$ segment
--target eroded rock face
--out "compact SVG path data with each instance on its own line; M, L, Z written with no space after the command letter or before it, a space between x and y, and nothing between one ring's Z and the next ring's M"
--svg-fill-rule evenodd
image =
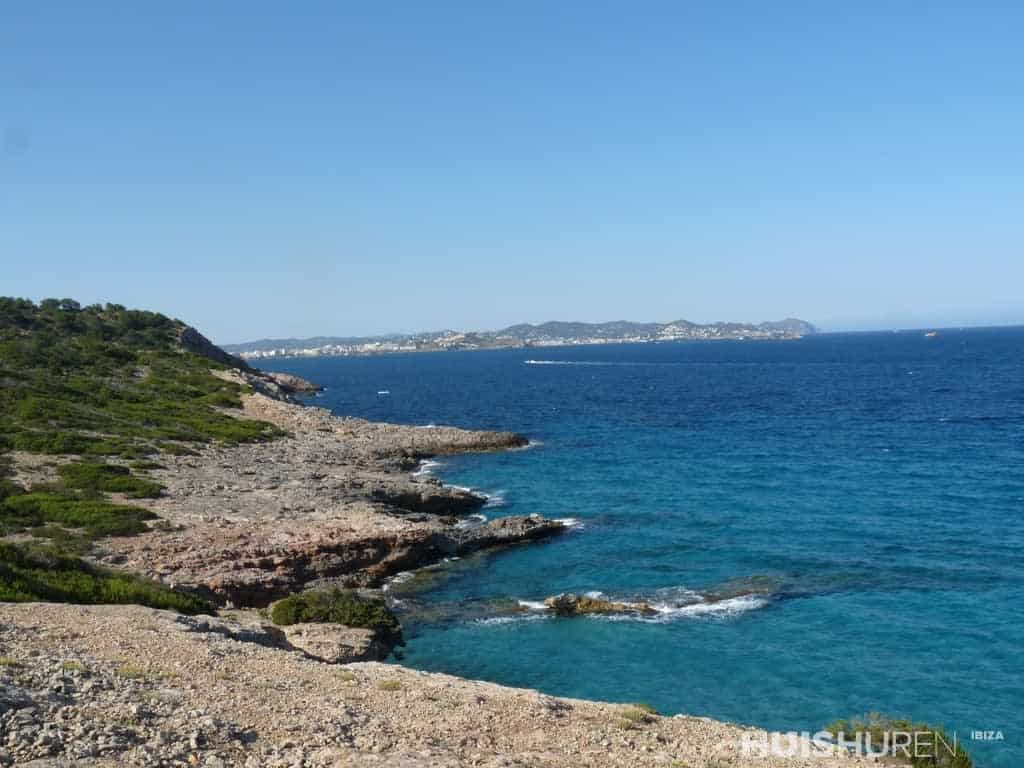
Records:
M543 602L547 608L560 616L573 616L609 614L629 614L652 615L656 614L655 610L645 603L623 603L571 593L565 593L546 598Z

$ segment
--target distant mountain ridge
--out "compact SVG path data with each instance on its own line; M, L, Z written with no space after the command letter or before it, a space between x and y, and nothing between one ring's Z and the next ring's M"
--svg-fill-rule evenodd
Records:
M791 339L817 333L817 328L809 322L794 318L757 323L723 322L700 324L682 320L667 323L620 321L594 323L561 321L551 321L539 324L521 323L494 331L460 332L450 330L412 334L392 334L363 337L320 336L301 339L264 339L237 344L221 345L224 350L247 358L359 354L407 351L429 351L447 349L481 349L541 345L665 341L711 339Z

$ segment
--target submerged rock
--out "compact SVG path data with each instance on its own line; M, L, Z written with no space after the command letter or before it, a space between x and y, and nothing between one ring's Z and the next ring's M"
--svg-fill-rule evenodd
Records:
M565 593L546 598L543 604L558 616L572 616L610 614L629 614L652 615L658 613L646 603L630 603L616 602L603 599L570 593Z

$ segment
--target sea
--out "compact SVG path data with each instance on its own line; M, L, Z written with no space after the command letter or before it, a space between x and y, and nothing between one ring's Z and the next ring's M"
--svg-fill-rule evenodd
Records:
M569 522L569 531L554 539L455 560L394 579L387 587L408 639L398 661L407 666L540 690L553 695L650 704L664 714L687 713L786 731L814 731L835 720L875 711L943 726L956 735L982 768L1020 768L1024 757L1024 327L816 335L793 341L715 341L602 345L274 360L263 367L298 374L327 387L309 401L336 413L422 426L443 424L523 432L532 442L526 450L443 458L424 463L417 471L488 495L484 517L535 513ZM649 616L553 618L538 605L545 597L564 592L597 594L616 601L647 603L656 610Z

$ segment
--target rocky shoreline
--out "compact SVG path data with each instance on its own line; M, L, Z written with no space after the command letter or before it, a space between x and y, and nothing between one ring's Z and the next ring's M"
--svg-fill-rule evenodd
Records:
M526 438L509 432L480 432L447 427L420 428L336 417L322 409L297 405L284 392L268 390L265 380L239 370L229 376L258 387L244 399L243 416L272 423L287 432L287 436L267 443L204 447L195 455L161 457L162 468L150 472L166 489L161 498L144 503L163 520L158 528L138 536L107 539L101 545L101 561L202 593L223 606L259 608L312 584L328 582L347 587L378 587L388 576L477 550L535 540L563 532L564 524L534 516L508 517L471 527L460 524L484 505L487 498L462 489L445 486L433 478L411 476L421 459L460 452L501 450L526 446Z
M99 560L205 594L223 608L219 617L189 617L138 606L87 606L51 603L0 604L0 763L45 766L377 766L399 768L578 766L666 766L694 768L861 765L861 760L832 753L803 758L750 758L741 752L742 739L765 733L702 718L660 717L636 706L557 699L531 691L415 671L373 661L337 665L355 659L381 659L389 652L371 630L311 624L276 627L254 610L310 586L378 587L391 575L478 550L539 540L563 532L565 524L533 516L502 518L471 527L460 524L484 504L485 498L411 473L422 459L441 454L523 447L526 438L509 433L377 424L298 405L291 398L306 386L240 369L225 375L252 387L240 415L272 422L288 435L268 443L204 447L192 455L163 456L151 475L167 488L160 498L144 502L161 520L149 533L100 542ZM565 615L624 609L619 604L586 602L577 596L562 596L550 606ZM20 474L46 480L47 465L15 456Z

